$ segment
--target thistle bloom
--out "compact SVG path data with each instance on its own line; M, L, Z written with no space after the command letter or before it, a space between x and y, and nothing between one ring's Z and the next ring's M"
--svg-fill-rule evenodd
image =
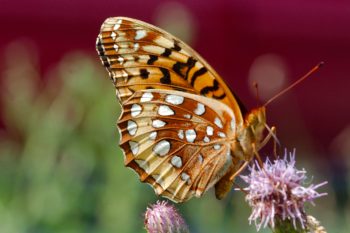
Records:
M278 159L273 162L267 159L262 168L257 163L249 168L250 172L249 176L241 176L244 181L249 185L246 189L248 193L245 199L252 208L252 212L249 218L250 225L254 221L258 231L261 227L265 227L269 224L274 229L276 220L290 220L293 224L294 228L297 229L296 222L299 222L301 227L304 229L307 222L307 218L304 209L304 205L307 201L314 205L313 200L317 198L328 194L326 193L319 193L315 190L328 182L324 182L317 185L302 186L305 184L307 178L305 170L298 170L295 166L295 150L293 153L289 153L289 161L286 151L284 159Z
M169 204L165 201L157 201L157 203L152 205L148 207L145 213L145 227L148 233L185 233L189 232L188 228L185 222L181 216L177 211L174 206Z

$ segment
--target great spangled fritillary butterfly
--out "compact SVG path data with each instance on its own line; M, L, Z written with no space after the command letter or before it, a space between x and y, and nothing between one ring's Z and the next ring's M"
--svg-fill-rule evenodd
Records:
M265 144L263 133L266 123L265 108L261 107L247 112L227 86L223 80L205 60L182 41L162 30L154 26L141 21L124 17L114 17L106 19L97 38L97 50L103 64L106 68L116 88L116 94L122 106L122 113L118 121L118 126L121 137L120 146L124 153L125 165L136 171L142 181L150 184L158 194L177 202L183 202L194 196L199 197L215 184L216 197L220 199L230 190L233 182L232 178L242 166L252 159L256 151Z

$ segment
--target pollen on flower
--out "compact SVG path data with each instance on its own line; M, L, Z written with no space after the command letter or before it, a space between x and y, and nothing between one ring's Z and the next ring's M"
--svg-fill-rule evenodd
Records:
M252 208L252 212L249 218L250 225L253 221L259 231L261 227L265 227L269 224L273 229L275 226L275 221L278 219L283 221L287 219L293 222L294 228L297 228L297 222L299 222L301 227L304 228L307 220L303 205L307 202L311 202L314 206L313 199L326 195L328 193L319 193L315 190L328 182L324 182L317 185L302 186L305 184L307 178L305 170L298 170L295 166L295 150L293 153L289 153L289 160L288 157L288 152L285 153L284 159L278 159L272 162L267 159L262 168L257 163L249 168L250 174L246 176L240 176L249 186L245 189L248 193L245 199Z
M148 207L145 213L145 227L148 233L188 233L189 231L187 226L185 222L174 206L169 204L165 201L157 201L157 203L152 205Z

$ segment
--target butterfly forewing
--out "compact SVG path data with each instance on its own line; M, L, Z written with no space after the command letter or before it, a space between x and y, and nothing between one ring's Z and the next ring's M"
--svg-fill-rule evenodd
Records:
M97 39L97 49L100 56L101 60L109 72L112 79L115 84L118 91L117 95L122 102L129 97L134 91L141 90L148 88L161 89L170 89L183 91L197 94L216 99L221 102L229 106L235 114L237 121L242 121L241 113L236 100L231 92L219 75L214 71L204 59L183 42L166 32L152 25L133 19L122 17L113 17L106 20L102 25L100 34Z
M124 104L124 109L118 123L121 136L120 144L125 156L125 165L130 167L137 171L142 181L151 184L156 192L177 202L185 201L193 196L200 196L223 176L232 163L228 138L233 136L235 129L231 127L231 122L234 121L234 116L229 108L220 102L203 97L178 91L158 90L150 90L136 91Z

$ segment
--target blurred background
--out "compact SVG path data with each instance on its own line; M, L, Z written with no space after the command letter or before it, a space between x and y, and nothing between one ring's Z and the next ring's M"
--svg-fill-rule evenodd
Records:
M0 52L0 233L34 232L63 232L68 233L91 232L119 232L126 233L143 232L143 213L148 205L158 199L149 185L140 183L134 172L124 168L122 154L117 145L118 137L115 125L120 109L115 97L114 88L99 60L95 50L95 42L101 23L109 16L126 16L136 18L159 26L187 42L205 58L227 82L249 109L257 105L252 82L258 81L261 103L265 101L300 77L320 61L325 61L325 66L302 84L270 104L267 109L268 124L277 126L277 133L283 148L297 149L297 168L306 168L310 176L310 182L317 183L327 180L329 184L318 191L328 192L328 196L316 201L316 206L307 208L307 212L318 218L329 232L349 232L350 206L349 202L350 130L350 91L349 65L350 61L350 2L341 0L311 1L262 1L225 0L221 1L171 1L157 0L146 2L141 0L127 1L67 1L14 1L2 0L0 14L1 25ZM211 190L202 197L177 206L185 218L192 232L256 232L255 226L248 224L249 209L241 192L233 190L228 197L221 201L216 200ZM272 145L263 149L262 154L267 155Z

